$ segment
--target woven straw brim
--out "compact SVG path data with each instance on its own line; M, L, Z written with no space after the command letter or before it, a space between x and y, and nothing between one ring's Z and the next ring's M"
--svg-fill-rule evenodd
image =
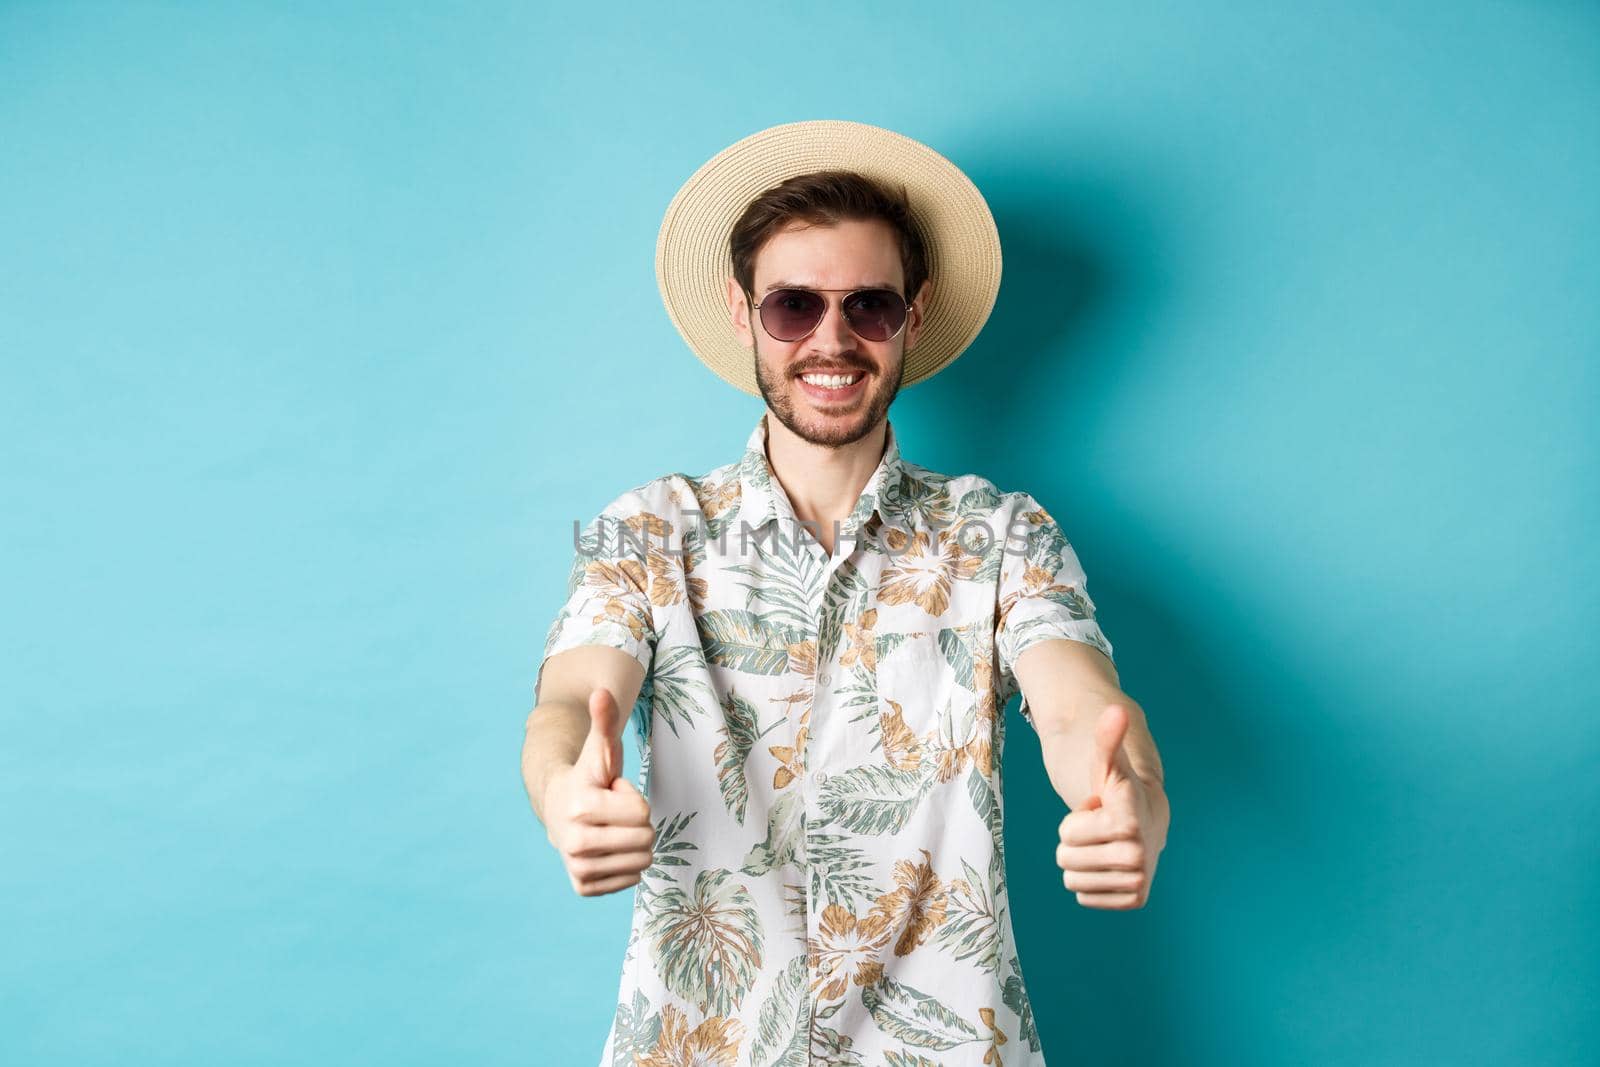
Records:
M760 396L750 350L741 345L728 316L725 281L733 273L729 243L733 224L755 197L790 177L818 170L849 169L906 189L913 220L926 246L930 280L923 333L905 358L902 386L926 380L957 358L975 339L993 308L1001 278L1001 253L998 232L987 203L973 182L949 160L922 143L890 130L850 121L816 120L775 126L740 140L714 156L690 177L668 205L659 233L656 255L657 282L669 317L696 356L720 377L751 396Z

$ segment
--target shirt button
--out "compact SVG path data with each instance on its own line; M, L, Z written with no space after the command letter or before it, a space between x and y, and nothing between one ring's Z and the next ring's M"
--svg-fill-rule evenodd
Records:
M825 785L828 779L827 773L823 771L817 771L814 777L819 787Z
M819 676L818 681L821 685L826 686L831 685L832 678L829 674L825 673Z

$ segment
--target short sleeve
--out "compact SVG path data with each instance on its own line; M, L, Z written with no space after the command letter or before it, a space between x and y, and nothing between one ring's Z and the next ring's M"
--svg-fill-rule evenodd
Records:
M542 679L543 664L553 655L577 647L593 645L617 648L633 657L649 674L657 637L650 597L650 546L660 547L662 523L640 490L631 490L611 502L577 534L564 603L547 634L538 678Z
M1021 653L1040 641L1065 638L1090 644L1110 659L1114 651L1095 618L1095 607L1086 590L1086 577L1077 556L1058 524L1030 494L1012 494L1015 503L1000 509L1008 524L1000 533L1003 549L997 602L996 649L1000 671L998 700L1002 705L1021 690L1012 670ZM1026 721L1037 729L1024 695L1020 711Z

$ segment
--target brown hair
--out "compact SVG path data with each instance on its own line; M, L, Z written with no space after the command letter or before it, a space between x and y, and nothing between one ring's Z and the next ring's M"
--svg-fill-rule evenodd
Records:
M767 240L793 222L801 221L816 225L831 225L845 220L880 220L888 224L898 237L905 280L905 298L912 301L928 274L926 250L912 220L904 186L890 186L850 170L824 170L792 177L760 194L747 207L731 229L730 248L734 277L748 295L754 287L754 266L757 253Z

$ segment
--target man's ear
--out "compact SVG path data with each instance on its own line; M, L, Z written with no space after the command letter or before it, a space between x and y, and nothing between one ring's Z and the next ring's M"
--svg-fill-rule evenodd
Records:
M749 314L749 307L744 291L735 278L729 277L726 283L726 296L731 324L743 347L750 348L754 345Z
M924 280L916 295L911 302L906 329L905 351L911 351L921 334L925 323L926 302L931 291L931 278Z

